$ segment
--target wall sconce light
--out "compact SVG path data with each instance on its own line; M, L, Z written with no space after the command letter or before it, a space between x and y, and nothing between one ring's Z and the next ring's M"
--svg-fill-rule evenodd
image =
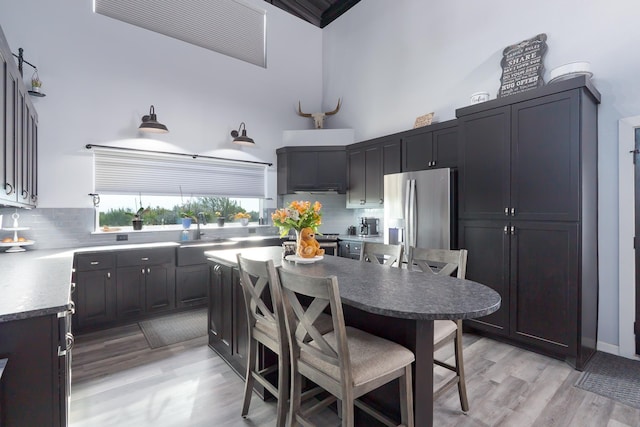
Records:
M168 133L168 128L163 124L158 122L153 105L151 105L149 115L142 116L142 122L139 127L139 130L146 132L155 133Z
M241 145L250 146L255 146L255 141L247 136L246 127L243 121L239 126L238 130L232 130L230 135L234 138L233 143ZM242 134L239 133L242 128Z

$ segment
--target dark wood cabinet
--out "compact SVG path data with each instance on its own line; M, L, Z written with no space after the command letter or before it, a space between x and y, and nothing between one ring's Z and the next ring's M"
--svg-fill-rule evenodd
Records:
M207 304L207 290L209 282L209 265L205 264L189 266L180 266L176 268L176 304L178 308L201 306Z
M0 129L0 177L2 184L0 191L0 203L11 206L32 208L36 206L38 193L37 178L38 119L36 111L24 83L10 49L3 34L0 29L0 113L4 119Z
M292 147L283 147L276 150L277 156L277 184L278 194L290 194L298 192L331 191L344 194L346 190L346 154L344 146L314 146L302 147L294 146Z
M393 135L351 145L347 148L347 176L348 180L347 203L347 208L381 208L384 203L384 174L396 173L401 171L401 141L399 135Z
M510 114L511 110L510 105L476 113L459 119L460 150L459 161L459 182L458 186L459 196L459 218L482 219L493 219L508 216L510 179Z
M118 318L137 317L141 315L170 310L175 307L175 247L157 248L139 249L117 252L116 256L117 264L117 275L116 298Z
M117 311L117 315L119 319L130 318L136 318L145 313L145 272L143 267L135 266L131 267L119 267L117 273L117 282L116 291L117 297L116 301Z
M244 376L246 365L246 358L248 342L248 334L244 298L237 271L232 267L217 263L211 263L211 283L209 287L209 346L219 353L239 375Z
M68 396L70 375L69 366L69 353L73 340L71 335L67 335L67 325L69 313L54 313L5 322L0 323L0 357L9 359L2 374L1 413L0 423L4 426L41 426L66 427L68 414Z
M436 168L453 168L457 167L458 148L458 133L456 120L453 120L436 124L406 132L402 139L402 172L415 171Z
M549 222L522 222L517 223L510 231L511 246L510 263L510 294L509 303L510 333L521 341L566 357L577 354L576 342L578 333L578 285L579 281L578 262L579 258L577 231L578 227L576 223Z
M145 289L146 313L152 313L166 311L175 308L175 299L176 295L175 284L175 265L171 264L158 264L146 267L145 280Z
M468 253L466 277L490 287L500 294L503 301L499 310L487 316L469 321L476 328L504 336L508 336L509 328L509 271L510 239L508 233L508 223L503 221L471 220L461 220L459 224L459 247L467 249Z
M116 280L114 255L110 253L89 253L77 255L74 262L76 289L73 296L76 307L76 312L73 318L74 324L74 329L81 329L110 323L116 319Z
M597 296L598 290L597 255L597 106L601 97L587 78L582 76L524 93L457 110L459 129L459 246L469 250L467 278L486 284L499 292L502 298L502 307L490 316L466 322L470 327L504 337L516 343L563 358L580 370L595 351L597 339Z
M73 295L77 313L73 320L74 330L81 331L93 330L142 319L158 313L167 312L176 308L176 284L175 247L160 248L130 249L111 251L80 252L74 258L74 281L76 290ZM206 289L206 282L202 287Z
M338 256L342 257L354 259L359 259L362 245L362 240L351 240L341 239L338 244Z

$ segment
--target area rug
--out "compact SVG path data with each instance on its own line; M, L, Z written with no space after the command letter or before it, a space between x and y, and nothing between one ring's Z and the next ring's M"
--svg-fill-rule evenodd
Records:
M189 340L206 335L207 331L207 309L197 309L142 321L138 323L148 343L150 348L156 348L172 344Z
M633 360L601 352L597 352L589 362L575 385L577 387L617 401L629 406L640 409L640 361Z

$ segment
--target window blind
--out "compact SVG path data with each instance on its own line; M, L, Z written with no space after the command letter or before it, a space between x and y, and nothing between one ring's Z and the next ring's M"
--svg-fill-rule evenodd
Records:
M123 151L94 147L95 192L107 194L181 195L199 197L216 196L262 198L266 198L266 164L254 164L237 161L185 156L162 153Z

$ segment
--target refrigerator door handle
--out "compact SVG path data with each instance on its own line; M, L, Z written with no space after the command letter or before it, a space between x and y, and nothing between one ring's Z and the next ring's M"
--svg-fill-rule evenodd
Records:
M411 190L410 213L411 235L410 242L410 246L416 246L417 242L417 217L416 219L417 214L416 209L417 209L416 202L416 180L412 179L411 182Z
M407 181L406 190L404 219L405 217L405 228L406 232L404 242L404 247L405 253L408 253L410 246L415 246L417 237L416 234L417 231L416 226L416 181L413 179Z

